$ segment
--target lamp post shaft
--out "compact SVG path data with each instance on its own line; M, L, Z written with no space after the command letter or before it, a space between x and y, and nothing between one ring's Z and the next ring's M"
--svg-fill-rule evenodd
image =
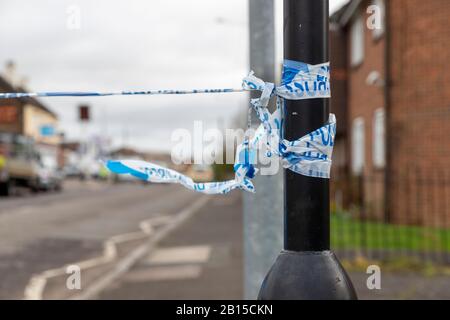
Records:
M285 249L292 251L321 251L330 249L330 222L329 180L303 176L286 169L285 174ZM328 44L328 0L284 0L284 59L293 60L315 65L329 61ZM323 126L327 123L329 115L329 99L322 98L296 101L286 101L284 119L285 126L284 130L286 139L294 141Z
M285 247L268 273L261 287L258 298L264 300L346 300L357 299L356 294L350 279L336 257L330 250L330 232L329 179L307 177L285 170L285 205L284 210L285 224L284 237ZM284 39L285 59L312 64L320 64L328 61L328 0L284 0ZM285 122L285 139L295 140L323 126L329 119L329 99L311 99L300 101L286 101L284 118Z

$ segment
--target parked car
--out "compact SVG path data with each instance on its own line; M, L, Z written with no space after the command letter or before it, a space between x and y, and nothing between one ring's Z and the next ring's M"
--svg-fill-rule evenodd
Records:
M35 191L39 191L39 178L38 174L39 166L39 158L32 140L21 135L6 133L0 133L0 194L5 195L9 195L15 186L23 186L28 187Z

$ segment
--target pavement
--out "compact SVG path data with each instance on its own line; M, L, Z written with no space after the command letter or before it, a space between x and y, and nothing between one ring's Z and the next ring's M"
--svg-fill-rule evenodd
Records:
M357 292L359 300L446 300L450 300L450 277L446 275L427 276L422 274L409 272L400 272L384 273L381 269L381 289L368 290L366 282L369 275L361 272L351 272L350 276Z

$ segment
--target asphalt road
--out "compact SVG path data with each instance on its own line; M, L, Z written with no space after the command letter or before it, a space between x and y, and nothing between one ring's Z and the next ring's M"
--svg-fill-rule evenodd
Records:
M58 268L67 264L97 256L102 252L104 241L113 236L138 230L140 222L157 215L166 214L175 214L200 196L179 186L167 185L147 185L127 183L114 185L105 183L69 181L65 186L64 190L60 193L31 195L27 194L10 198L0 198L0 299L22 299L26 285L32 276L52 268Z
M166 237L150 252L118 279L113 282L95 298L102 299L116 299L139 300L145 299L208 300L236 300L243 299L243 225L241 191L235 191L225 196L219 195L209 197L208 204L201 208L188 220L172 233Z

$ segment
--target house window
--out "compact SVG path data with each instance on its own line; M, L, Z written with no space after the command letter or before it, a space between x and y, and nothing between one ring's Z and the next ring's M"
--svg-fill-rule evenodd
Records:
M353 22L351 29L351 64L353 67L361 64L364 60L364 23L363 18L360 14Z
M385 1L383 0L375 0L373 1L373 5L375 8L374 12L373 10L374 18L378 20L376 21L375 21L373 30L372 34L374 39L376 40L382 37L385 31Z
M361 175L363 171L364 167L365 159L365 128L364 119L361 117L354 119L352 127L352 170L353 174L357 175Z
M374 112L373 125L373 163L376 168L384 168L386 164L386 158L385 160L386 155L385 144L385 127L386 123L385 116L385 112L383 108L379 108Z

